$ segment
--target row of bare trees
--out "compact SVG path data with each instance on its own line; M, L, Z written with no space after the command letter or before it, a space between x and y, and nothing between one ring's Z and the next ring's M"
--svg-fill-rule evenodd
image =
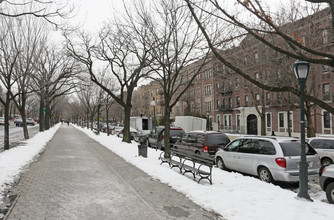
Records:
M222 52L238 44L246 37L250 37L267 48L273 53L279 53L288 58L304 60L311 63L325 65L334 67L333 55L314 44L305 44L297 31L284 28L284 23L297 21L305 17L309 19L303 22L312 22L312 17L307 17L308 15L324 8L320 3L327 3L332 8L331 1L309 1L317 4L299 1L291 6L294 10L289 11L281 9L278 14L273 14L270 9L258 0L237 1L235 10L219 1L213 0L202 2L187 0L175 0L173 1L159 1L152 4L148 7L144 1L140 1L132 6L126 5L126 14L122 16L118 14L111 23L103 27L96 37L86 33L65 34L67 48L71 56L82 65L92 81L123 108L125 121L125 130L123 141L129 142L129 121L132 104L132 95L135 88L142 80L149 79L157 80L163 90L165 108L166 128L166 135L169 135L170 115L172 109L185 93L200 71L213 58L208 55L210 51L216 59L253 85L261 89L262 99L267 92L291 93L298 97L304 98L306 102L317 105L329 112L334 113L334 108L320 98L309 93L301 93L295 80L293 83L271 84L264 80L259 80L252 76L244 69L240 67L240 60L236 59L232 60ZM195 62L199 65L196 70L189 71L185 67L189 64ZM166 156L169 156L169 145L167 137L165 144ZM288 76L293 76L292 70L288 68L283 72ZM264 124L265 118L265 111L258 110ZM312 30L314 34L319 36L319 30ZM114 82L111 87L108 82ZM102 72L104 77L100 77Z
M59 27L53 19L62 18L70 11L65 12L61 6L51 1L33 1L20 1L13 3L6 1L0 1L0 7L7 10L1 10L0 17L0 29L2 30L0 34L0 78L2 89L4 95L0 97L0 101L4 108L5 125L4 134L4 150L9 149L9 113L11 103L14 103L21 116L23 123L24 136L27 140L29 136L26 121L27 104L33 99L39 99L40 119L40 132L50 128L50 123L54 113L55 105L57 98L70 92L73 87L73 79L78 70L73 59L69 59L64 51L55 45L51 45L49 33L52 29L50 25Z
M172 109L197 75L207 60L209 49L204 47L202 35L191 17L189 10L182 6L182 1L158 1L148 10L143 0L137 4L125 7L126 13L121 17L116 17L112 23L102 28L97 37L94 38L86 33L77 33L73 35L66 34L67 48L72 57L81 63L89 75L91 80L96 84L116 102L123 108L124 124L123 141L130 142L130 137L129 133L133 91L142 81L150 79L156 80L161 86L165 100L166 135L169 136L170 116ZM188 78L183 70L187 65L196 61L200 62L198 70L192 73L192 77ZM166 156L169 156L169 139L165 141ZM114 82L111 87L109 82Z

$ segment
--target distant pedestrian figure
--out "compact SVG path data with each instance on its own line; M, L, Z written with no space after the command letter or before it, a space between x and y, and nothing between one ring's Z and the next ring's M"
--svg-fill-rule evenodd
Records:
M273 130L271 136L276 136L274 131Z
M67 121L67 125L69 126L69 121Z

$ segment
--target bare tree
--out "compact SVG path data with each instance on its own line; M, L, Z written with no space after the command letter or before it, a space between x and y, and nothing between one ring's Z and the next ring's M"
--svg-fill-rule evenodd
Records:
M74 90L73 89L75 86L74 80L79 71L80 71L77 64L75 60L68 56L67 56L65 51L57 49L56 45L45 45L38 51L40 52L35 54L33 65L34 71L32 75L32 84L31 82L32 90L38 94L40 102L39 105L40 112L39 115L40 121L39 125L40 127L40 131L48 130L50 128L51 110L50 105L52 101L60 96L71 94Z
M180 100L192 83L195 78L201 71L207 60L209 50L202 47L202 39L200 31L194 22L186 8L182 6L182 1L158 1L155 5L155 9L154 13L147 11L142 6L139 17L143 19L143 23L148 24L150 32L151 46L151 54L154 59L152 67L155 71L155 76L150 77L158 82L163 90L164 101L165 125L165 137L166 135L164 150L165 148L165 157L170 157L170 145L169 141L170 129L170 117L172 109ZM197 70L188 73L185 67L191 63L196 63Z
M15 67L19 54L20 56L20 51L17 51L15 48L13 37L10 33L13 31L14 27L13 21L8 19L1 19L1 29L6 30L0 33L0 79L3 86L3 92L5 95L0 97L0 101L4 107L5 126L4 133L4 149L7 150L9 149L9 113L12 99L11 92L15 83L17 79L15 76L14 65Z
M243 13L239 11L235 14L233 10L229 10L220 2L216 0L210 0L203 4L189 0L185 0L188 7L206 39L210 47L217 58L219 60L239 75L262 89L273 92L289 92L294 94L325 109L329 112L334 113L334 108L330 105L315 96L305 93L300 92L299 88L288 85L284 85L276 86L264 84L251 77L239 68L235 63L223 56L217 48L227 43L234 44L230 42L239 42L246 36L254 38L271 49L294 59L304 60L311 63L324 65L334 67L334 55L320 47L314 47L314 45L307 46L297 28L291 34L291 27L292 23L284 25L266 8L262 2L255 0L238 1L236 6L240 6ZM221 35L222 38L216 38L211 36L211 31L207 25L210 19L204 20L197 15L199 13L204 13L216 21L229 24L235 31L231 31L226 34ZM291 18L290 22L294 21L296 25L301 25L308 22L313 25L313 32L318 31L316 33L321 36L323 26L314 25L314 18L302 11L298 11ZM308 2L324 3L328 3L331 8L327 10L320 11L317 16L322 16L326 17L332 13L333 9L333 4L331 0L311 0ZM333 18L330 27L330 31L333 31ZM317 9L322 8L317 5L310 5ZM303 8L310 9L305 3ZM245 16L248 19L242 19L241 15ZM249 17L255 22L249 22ZM334 37L333 33L327 36Z
M83 64L90 75L92 81L100 87L114 99L117 103L123 107L124 111L124 124L123 141L130 142L130 116L132 105L132 95L140 80L149 74L150 70L146 69L150 62L149 50L151 49L146 43L148 38L146 25L138 23L137 20L128 13L126 17L122 17L123 21L117 20L115 25L109 25L103 28L99 35L99 44L93 44L91 39L86 35L80 34L81 44L76 45L67 38L67 46L70 53L74 58ZM117 91L113 88L111 89L105 86L103 82L99 81L98 73L94 68L97 63L96 58L107 64L107 68L105 70L116 82Z
M54 25L59 28L65 27L65 25L60 23L59 17L60 18L66 19L71 17L74 10L73 6L72 6L66 1L61 1L39 0L18 0L14 1L4 0L0 0L0 6L2 9L0 12L0 17L6 17L15 18L25 16L32 16L37 18L41 18Z

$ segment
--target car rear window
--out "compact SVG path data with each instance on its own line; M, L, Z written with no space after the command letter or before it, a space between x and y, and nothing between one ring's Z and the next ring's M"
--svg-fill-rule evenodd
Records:
M170 132L170 136L182 136L185 132L183 130L179 129L171 129Z
M208 134L207 137L207 144L210 145L225 145L230 142L229 138L226 136L222 134Z
M283 155L286 156L300 156L301 154L301 142L299 141L290 141L292 142L288 142L280 143L281 149L282 147ZM305 143L305 149L306 155L315 155L316 153L316 151L307 143Z

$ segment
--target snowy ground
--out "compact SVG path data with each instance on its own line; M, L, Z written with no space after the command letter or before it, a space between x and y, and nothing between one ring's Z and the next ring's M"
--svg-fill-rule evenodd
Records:
M239 174L234 172L228 172L220 170L216 168L213 169L213 184L211 185L205 180L199 184L192 179L191 176L183 176L175 169L171 169L166 165L160 165L159 156L161 151L149 148L148 151L148 158L138 157L138 143L129 144L121 142L121 139L115 136L108 136L105 134L96 135L90 130L76 127L114 152L155 178L181 192L198 204L207 209L212 210L220 214L227 219L297 219L332 219L334 215L334 206L329 204L325 200L325 193L318 190L310 190L310 195L315 202L305 201L297 198L295 192L272 184L268 184L260 181L256 178ZM37 135L28 141L26 145L15 148L0 154L0 204L1 202L1 194L8 183L12 183L25 165L33 160L34 156L38 154L52 137L59 125L49 131Z

